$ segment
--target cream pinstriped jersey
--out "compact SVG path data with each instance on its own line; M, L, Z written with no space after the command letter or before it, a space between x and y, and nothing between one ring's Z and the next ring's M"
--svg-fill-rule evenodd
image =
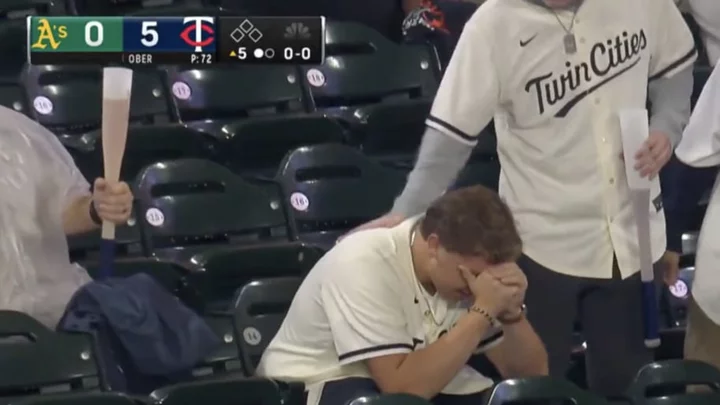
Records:
M467 23L436 97L427 125L461 142L473 145L482 128L494 117L501 165L500 193L513 212L528 255L541 264L564 274L596 278L611 278L613 255L617 256L619 267L624 278L639 270L637 238L624 167L618 111L625 108L645 108L648 80L671 76L694 62L696 56L693 39L673 0L584 0L572 26L578 48L575 54L567 55L563 47L564 27L570 28L573 15L568 11L558 11L557 18L552 11L524 0L487 0ZM654 203L650 205L653 255L658 260L665 248L665 228L659 184L656 180L652 195Z
M410 235L415 219L410 219L395 228L364 231L349 236L324 256L311 271L301 286L278 333L272 340L262 358L258 371L260 375L286 381L302 381L308 388L308 405L313 405L325 382L354 376L370 377L363 360L387 355L411 352L431 344L451 328L468 309L459 304L451 304L436 296L429 296L419 285L414 275L410 250ZM467 366L459 372L443 392L453 394L463 394L480 392L492 386L492 381ZM477 350L481 352L500 342L503 336L502 329L490 329ZM431 307L434 318L427 313Z

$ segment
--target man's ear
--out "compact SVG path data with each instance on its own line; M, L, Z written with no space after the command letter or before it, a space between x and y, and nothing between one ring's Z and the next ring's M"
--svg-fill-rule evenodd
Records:
M437 259L438 253L441 247L439 238L437 234L431 233L426 240L426 241L430 258Z

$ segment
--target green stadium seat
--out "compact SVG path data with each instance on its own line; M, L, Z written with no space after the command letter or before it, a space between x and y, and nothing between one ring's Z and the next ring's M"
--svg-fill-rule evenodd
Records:
M32 107L30 114L34 119L57 134L76 159L80 168L89 180L102 175L101 123L102 119L102 69L93 67L45 66L32 66L25 71L24 80L28 98ZM160 71L140 70L134 72L130 114L130 123L121 178L127 180L134 178L140 168L159 160L183 157L211 158L215 152L214 139L184 126L172 122L177 117L165 92L163 75Z
M180 159L171 161L159 162L148 167L140 173L135 183L135 196L138 201L138 209L149 252L163 256L183 260L205 249L232 246L239 244L278 240L289 241L288 224L280 201L279 188L273 183L250 184L224 167L211 161L195 159Z
M238 289L234 298L236 325L240 339L240 344L247 375L253 375L263 353L270 342L278 331L286 315L292 301L302 281L301 277L282 277L253 280Z
M157 390L150 394L150 400L157 404L168 405L194 405L201 404L224 405L283 405L283 394L280 389L280 384L272 380L253 378L226 378L197 381L170 386Z
M381 395L369 397L364 397L358 398L349 403L348 405L429 405L433 403L420 397L408 394L384 394L386 395Z
M4 82L0 77L0 106L8 108L27 115L28 110L22 88L17 83L9 82Z
M574 405L611 405L606 400L581 389L568 381L549 377L539 377L535 378L506 380L496 385L492 392L487 405L527 404L564 403L571 403Z
M0 54L3 55L3 62L0 66L0 105L14 110L24 114L28 114L26 98L23 90L20 84L20 75L27 59L26 45L27 39L27 31L25 19L19 18L0 21Z
M187 158L208 159L217 159L219 146L214 138L185 126L181 124L166 124L153 126L134 126L129 129L121 173L121 178L129 182L136 178L144 168L159 161ZM96 176L102 176L103 158L101 129L83 136L93 146L92 151L93 160L96 164L97 171Z
M230 375L239 376L243 376L244 369L239 348L237 334L233 316L229 314L212 314L203 316L205 320L213 331L220 337L221 345L215 352L205 358L193 371L194 376L198 378L214 378L218 376L226 376Z
M39 123L62 135L80 135L99 128L102 120L102 67L66 66L43 65L41 66L29 66L23 73L23 81L30 101L34 107L30 113ZM130 114L130 122L134 124L164 124L170 122L174 117L169 98L166 96L161 73L153 70L136 70L134 74Z
M62 0L3 0L0 12L0 19L5 19L10 20L17 19L25 22L25 17L33 15L45 16L52 15L67 15L66 3Z
M283 157L288 151L300 146L320 143L343 142L345 138L344 129L336 122L323 116L305 114L303 91L298 79L296 68L291 66L235 66L231 67L168 67L168 86L172 91L181 119L192 127L214 135L223 142L223 148L226 164L236 172L264 176L272 176Z
M80 15L114 15L153 16L175 16L204 15L215 16L223 14L224 10L218 7L211 7L204 5L201 0L169 0L153 2L138 0L126 0L122 1L112 0L69 0L73 13Z
M0 66L0 80L17 85L19 84L20 75L27 60L27 31L25 19L12 19L5 21L0 21L0 51L3 56L3 62Z
M197 302L197 293L190 292L185 284L184 278L193 270L184 263L180 263L155 257L135 257L133 258L120 258L115 260L113 270L113 277L128 277L142 273L149 275L169 292L183 299L187 305L190 300L189 306L194 307ZM95 262L85 266L91 277L95 278L99 269L99 264Z
M78 393L54 394L36 395L11 401L9 405L139 405L142 403L121 393L115 392L80 392Z
M341 234L354 227L389 211L396 197L405 185L405 177L402 172L387 168L365 156L359 151L347 146L330 144L299 148L292 152L284 159L277 177L282 188L290 218L300 239L329 248Z
M272 279L282 277L304 277L318 260L323 256L324 250L316 246L295 242L290 243L272 243L257 245L240 246L207 250L193 257L193 263L201 270L188 275L186 284L199 292L202 301L206 303L206 309L225 311L233 310L233 298L239 288L254 280L263 279Z
M0 363L4 365L0 370L0 402L5 402L16 397L35 393L65 391L79 391L96 390L100 388L99 374L91 339L86 335L57 333L49 329L27 314L13 311L0 311Z
M720 403L720 370L706 363L696 361L675 359L652 363L645 366L639 371L628 393L628 398L636 405L714 405ZM708 393L686 394L685 389L692 385L706 386L710 389Z
M317 109L340 117L350 126L353 141L362 147L365 153L386 160L393 160L397 157L410 161L419 144L431 102L438 85L433 65L433 59L425 46L401 45L392 42L373 30L356 23L329 21L326 30L326 62L321 66L303 66L303 80Z

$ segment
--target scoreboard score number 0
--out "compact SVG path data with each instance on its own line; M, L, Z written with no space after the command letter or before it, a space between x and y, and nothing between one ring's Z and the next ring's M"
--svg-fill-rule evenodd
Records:
M205 16L171 17L42 17L31 16L27 18L29 59L31 64L76 64L99 65L115 64L138 65L178 64L183 65L206 65L218 63L297 64L320 64L324 61L325 21L323 17L215 17Z

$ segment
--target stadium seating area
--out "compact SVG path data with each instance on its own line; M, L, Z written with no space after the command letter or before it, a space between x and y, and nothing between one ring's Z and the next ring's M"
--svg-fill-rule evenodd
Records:
M420 141L425 118L443 70L431 45L400 45L357 23L329 21L327 28L327 61L322 66L171 66L136 70L131 103L131 123L121 177L133 186L136 199L132 220L118 230L116 275L148 274L204 316L223 341L221 349L197 366L195 382L163 388L142 399L108 392L96 360L96 348L90 336L55 333L24 314L0 311L0 337L23 336L32 342L0 344L0 402L57 405L130 405L137 402L181 405L212 401L214 405L276 405L301 402L302 387L251 378L263 349L277 329L302 277L343 232L386 211L402 188ZM26 66L25 15L167 15L252 13L248 8L222 9L217 2L184 1L48 0L3 0L0 4L0 104L23 113L55 132L89 180L102 175L101 112L101 67ZM720 404L716 396L705 402L659 402L646 398L647 386L694 384L720 385L720 373L701 364L672 361L655 364L640 373L632 401L636 404ZM535 380L500 384L492 395L491 405L519 399L574 398L577 404L602 404L566 382ZM491 126L457 182L457 186L478 183L497 188L499 168ZM685 300L663 292L666 333L659 359L680 358ZM91 274L98 269L99 233L74 237L69 241L71 257L88 268ZM417 398L400 397L363 399L362 403L422 405ZM582 386L582 336L580 331L572 380ZM696 96L710 72L702 61L697 66ZM322 71L326 86L313 86L307 76ZM692 282L691 254L683 277Z

